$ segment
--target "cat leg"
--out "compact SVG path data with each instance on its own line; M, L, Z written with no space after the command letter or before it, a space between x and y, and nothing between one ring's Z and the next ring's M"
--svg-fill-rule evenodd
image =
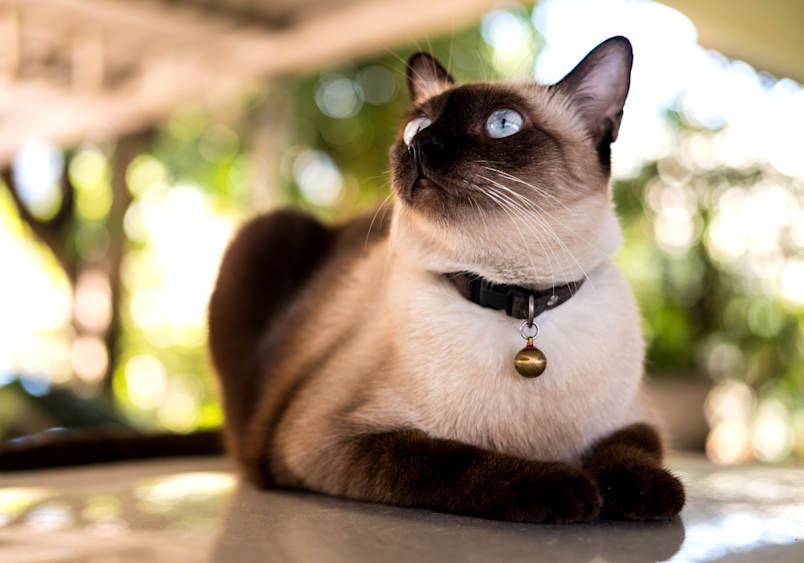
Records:
M602 517L630 520L662 520L676 517L684 506L686 497L682 483L662 466L663 452L661 441L655 429L648 424L638 423L627 427L614 433L595 446L588 457L586 471L596 482L603 498Z
M601 498L593 481L580 469L562 462L543 462L526 460L450 440L433 439L417 429L356 436L347 446L340 494L357 499L399 506L428 508L436 511L511 521L565 523L590 521L597 517L601 507Z

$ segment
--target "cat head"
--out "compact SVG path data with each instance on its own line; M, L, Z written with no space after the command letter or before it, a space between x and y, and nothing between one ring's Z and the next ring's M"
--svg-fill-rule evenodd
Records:
M562 80L551 87L532 82L456 84L446 69L426 53L415 53L408 61L407 80L413 104L390 152L394 192L397 200L392 237L398 248L424 267L437 272L471 271L497 283L540 286L557 285L580 278L617 249L621 237L610 199L610 144L616 139L629 86L632 57L631 44L623 37L612 38L599 45Z

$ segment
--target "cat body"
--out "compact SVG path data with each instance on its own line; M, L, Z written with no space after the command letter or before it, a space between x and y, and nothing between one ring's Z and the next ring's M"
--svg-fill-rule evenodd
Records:
M626 39L616 38L599 46L560 84L551 88L530 83L456 85L444 68L422 53L411 58L408 78L414 103L407 127L390 150L396 200L389 228L363 216L338 227L325 227L311 217L290 210L258 218L244 228L226 253L210 306L210 346L223 389L229 448L251 480L263 487L292 486L364 500L517 521L586 522L601 513L636 520L674 517L684 504L683 487L661 466L661 445L639 393L644 347L639 328L639 316L629 286L610 260L621 240L609 193L609 144L616 136L628 87L631 51ZM512 360L525 343L520 333L521 321L462 297L450 277L457 272L534 291L583 281L568 301L539 315L537 346L547 357L547 370L534 380L519 376Z

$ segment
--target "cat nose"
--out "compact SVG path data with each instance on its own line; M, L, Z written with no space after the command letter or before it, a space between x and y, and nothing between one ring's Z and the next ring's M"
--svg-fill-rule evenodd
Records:
M417 163L421 164L422 160L426 154L431 154L443 147L443 143L431 135L419 133L412 141L410 145L410 149L412 152Z

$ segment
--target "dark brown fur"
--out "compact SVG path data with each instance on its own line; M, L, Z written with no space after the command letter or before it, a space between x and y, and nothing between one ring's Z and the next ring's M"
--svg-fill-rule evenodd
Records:
M226 414L227 445L234 456L242 458L252 479L269 486L273 481L270 471L265 471L264 463L254 461L255 456L262 457L261 444L270 444L276 427L299 390L308 382L309 378L288 381L273 376L271 362L284 343L288 330L298 315L306 313L300 308L306 288L331 272L344 268L358 252L388 234L379 220L367 237L373 216L362 216L335 228L328 228L309 215L294 210L284 210L256 218L243 227L226 252L216 286L210 301L210 352L221 382ZM260 401L262 416L258 425L254 421ZM253 443L243 451L240 445Z
M97 429L93 430L71 430L49 431L6 442L0 445L0 471L17 471L41 468L80 465L162 457L206 455L219 454L222 450L222 438L219 431L201 431L186 435L166 434L144 434L128 429Z
M585 469L596 482L603 496L603 515L609 518L631 520L663 520L677 515L685 505L686 497L683 486L679 480L662 467L663 451L661 441L654 428L646 424L636 424L617 432L599 444L591 453Z
M391 377L392 347L382 343L360 355L360 366L343 360L364 340L374 344L369 331L382 329L369 303L385 302L378 260L368 260L372 245L388 245L386 231L375 231L367 242L368 216L332 229L306 215L286 211L255 219L242 230L228 250L210 306L211 354L222 381L229 444L248 478L261 487L301 487L368 501L521 522L586 522L600 515L631 520L673 518L685 504L681 483L661 466L662 452L658 434L647 424L637 424L616 432L587 451L583 467L560 461L539 461L432 436L414 426L394 423L386 413L395 397L371 410L375 389L348 385L357 375L370 374L374 387ZM409 77L416 107L412 116L428 115L434 123L416 136L409 150L400 139L391 150L394 187L401 203L439 220L458 221L472 208L462 192L464 183L482 173L484 160L504 170L527 170L528 178L552 186L567 202L584 194L562 193L562 175L580 175L573 183L602 194L609 175L598 148L614 139L619 122L615 106L596 122L594 111L587 116L591 139L564 140L555 116L544 116L512 87L492 85L455 86L441 66L422 54L410 61L418 77ZM518 108L525 117L525 127L515 136L490 141L476 129L491 111L502 106ZM329 330L326 340L316 338L318 314L336 310L339 318L319 319ZM566 159L561 146L572 143L586 159ZM419 82L423 73L444 83L434 91ZM606 46L627 55L621 38ZM348 301L346 308L333 307L332 294ZM562 92L560 84L555 95L571 97L574 91Z
M590 450L583 471L563 462L530 461L452 441L432 439L420 431L412 429L377 434L361 433L340 444L337 461L346 465L351 485L343 485L349 496L375 502L504 520L563 523L592 520L600 514L612 519L651 520L674 517L686 502L682 486L662 465L663 451L657 432L643 423L620 430ZM305 271L307 277L284 278L286 293L271 293L278 320L266 319L261 333L254 336L263 339L263 354L281 343L282 323L293 323L294 306L311 280L328 278L361 254L369 217L361 218L338 229L327 229L306 216L288 211L259 218L243 229L232 245L225 263L231 264L298 244L294 251L311 255L318 251L318 268ZM244 405L253 405L250 411L239 408L229 425L229 442L240 456L250 480L265 488L290 483L284 464L270 455L279 425L290 404L299 396L300 390L315 380L315 368L311 365L306 378L273 380L270 364L262 363L261 386L249 389L224 386L228 401L241 400L249 393ZM212 350L220 373L233 365L216 356L250 333L218 324L212 334L221 339ZM244 307L250 300L265 299L265 288L255 284L251 295L243 294L238 298ZM213 295L212 305L218 312L225 308L220 284ZM253 406L260 395L264 399L256 413ZM385 233L375 232L372 243L382 238ZM248 415L254 417L247 433ZM253 237L259 231L265 238ZM222 322L221 315L211 322Z
M349 445L351 472L354 478L363 483L362 497L368 500L401 506L430 508L437 511L495 519L537 523L541 522L562 523L593 520L599 514L602 502L594 483L582 470L561 462L529 461L448 440L431 439L420 431L408 430L361 437Z
M230 445L234 447L239 441L233 437L240 435L253 414L255 404L263 390L264 367L259 352L259 344L270 324L299 292L313 271L317 269L330 250L334 238L333 233L312 217L293 211L284 211L253 220L243 228L230 246L223 260L209 308L210 350L218 373L225 374L221 381Z
M387 327L405 304L395 301L404 290L384 292L391 244L382 220L371 230L371 216L359 217L338 227L328 227L303 212L281 211L256 218L243 227L227 250L210 304L210 351L221 382L226 419L226 443L248 479L261 487L299 487L372 502L520 522L583 523L600 516L631 521L675 518L685 503L682 483L662 467L662 446L655 429L644 423L620 429L583 452L587 440L577 441L578 449L540 462L537 455L514 455L493 441L483 447L456 439L436 438L416 426L417 395L397 396L404 388L384 385L405 376L407 356L395 355L394 338L415 326ZM617 37L600 46L563 81L550 89L533 85L455 85L445 70L426 54L412 57L409 79L414 100L413 116L427 115L433 123L414 137L410 150L399 138L391 151L394 188L402 205L435 219L446 229L478 228L472 213L481 203L470 199L489 163L499 170L523 173L533 183L546 186L565 203L592 197L607 205L609 143L616 137L628 83L630 45ZM67 440L45 450L0 450L0 466L32 459L54 463L68 459L92 461L138 457L166 452L199 453L215 436L196 436L119 440L114 436ZM490 112L501 107L516 108L525 120L518 134L493 140L483 134L482 125ZM620 83L611 89L617 95L590 96L586 75L610 64ZM438 273L430 273L409 297L413 301L439 283ZM535 436L549 428L523 426L517 418L509 423L518 431ZM513 183L508 189L555 209L549 202ZM483 249L506 237L496 231L481 243ZM456 410L443 409L440 396L436 409L452 422ZM528 276L519 265L511 268L513 276ZM428 346L431 333L415 345ZM570 101L579 108L577 114L566 108ZM439 311L416 310L421 317ZM581 452L585 463L572 463ZM486 204L489 214L500 210ZM471 391L481 396L488 388ZM484 435L489 428L478 423Z

